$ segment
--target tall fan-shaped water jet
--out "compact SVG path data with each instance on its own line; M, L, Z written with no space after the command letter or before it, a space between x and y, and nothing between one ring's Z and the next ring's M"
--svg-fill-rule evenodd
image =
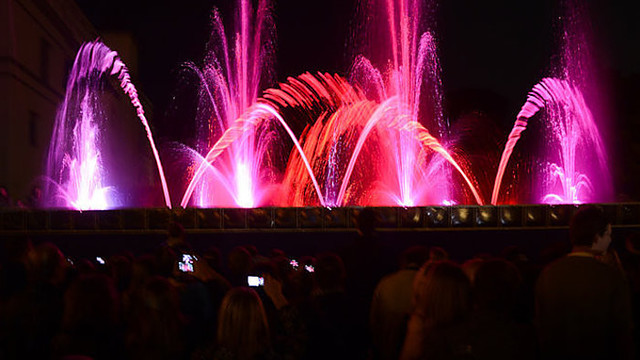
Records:
M436 153L443 156L461 175L477 203L483 204L482 196L477 192L475 182L441 144L447 131L442 109L442 85L435 41L431 32L424 30L428 9L422 1L412 0L371 0L370 13L366 20L373 25L366 31L370 39L361 51L368 57L359 54L355 59L350 78L354 84L362 89L367 96L391 108L377 114L363 131L354 155L349 163L349 169L353 168L359 154L359 149L375 125L384 128L385 124L394 124L395 128L404 131L390 131L387 140L391 146L390 150L394 155L394 167L382 180L386 189L394 189L395 205L408 206L433 203L434 197L428 194L437 194L442 197L438 203L450 203L459 187L453 184L451 169L438 165L436 172L429 162L441 163L431 155L429 161L424 162L425 150L435 150L424 146L428 143L437 147ZM346 191L344 182L338 198L343 198ZM426 142L417 141L425 136L430 139ZM417 127L410 124L422 124ZM348 181L350 169L346 176ZM380 117L390 117L385 120Z
M226 133L231 130L234 134L234 141L224 145L224 156L217 159L215 164L204 164L205 159L211 160L211 155L193 159L193 172L181 204L186 207L191 200L191 193L194 193L193 205L203 207L214 206L253 207L261 205L262 195L274 175L270 173L269 154L276 140L271 129L252 126L238 126L237 120L255 104L262 86L269 82L272 70L273 32L269 1L259 0L255 9L252 5L252 1L240 0L237 5L232 32L227 34L220 14L215 9L212 19L213 29L207 56L202 67L187 63L187 68L196 73L200 84L200 95L197 118L198 126L195 148L200 154L215 153L214 146L220 146L220 140L228 141L231 137ZM211 178L203 175L202 170L209 166L216 167L219 173L232 187L222 187L218 181L219 177ZM243 134L236 134L238 129L242 129Z
M603 120L604 109L599 106L602 98L592 59L593 54L589 36L588 22L583 3L570 0L564 0L561 31L562 41L560 61L552 67L553 78L546 78L534 86L517 116L514 126L509 136L499 164L492 195L492 204L497 204L500 200L500 193L505 172L511 156L517 143L533 116L539 113L544 137L541 142L542 147L533 173L526 176L534 176L534 189L528 189L533 195L532 202L551 203L580 203L610 200L612 191L606 151L597 120Z
M118 199L119 189L115 186L106 185L115 182L114 176L127 176L127 174L113 174L111 169L105 168L102 133L106 125L103 120L107 117L100 99L107 76L114 76L119 82L120 88L129 98L144 128L155 159L166 206L171 208L171 202L162 167L149 125L135 87L132 83L126 66L115 52L99 41L84 43L78 53L68 79L64 102L58 112L48 153L46 169L45 206L81 209L105 209L125 205L142 205L140 204L129 204L123 199Z

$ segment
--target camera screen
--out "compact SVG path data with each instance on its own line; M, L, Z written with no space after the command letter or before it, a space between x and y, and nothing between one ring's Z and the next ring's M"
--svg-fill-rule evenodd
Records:
M187 254L183 254L182 257L182 261L178 262L178 269L183 272L193 272L194 270L194 263L195 257L191 255Z
M248 276L247 280L248 286L255 287L260 286L264 286L264 279L263 277L253 276Z

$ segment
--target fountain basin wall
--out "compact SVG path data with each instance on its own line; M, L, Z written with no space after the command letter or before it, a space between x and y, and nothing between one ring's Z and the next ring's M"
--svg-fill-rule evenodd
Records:
M28 236L35 243L52 241L70 258L104 257L125 252L134 254L153 253L166 239L166 224L172 220L178 220L185 228L188 241L198 253L215 245L224 255L237 245L253 244L264 254L277 247L296 257L327 251L339 252L357 236L355 221L361 208L310 208L192 209L173 211L162 208L91 211L44 210L0 211L0 241ZM454 260L462 261L480 253L497 255L508 246L516 245L533 261L544 261L539 255L547 248L561 244L568 247L568 222L577 207L570 205L506 205L502 206L463 206L402 208L398 207L372 208L380 220L378 229L379 241L388 253L388 266L395 266L397 257L404 249L414 245L440 246L446 249ZM619 247L627 234L640 229L640 203L622 203L618 204L602 204L614 227L614 248Z
M288 208L272 207L250 209L232 208L221 208L205 209L191 208L176 210L161 208L124 209L95 211L49 210L14 210L0 211L0 234L30 234L84 232L90 233L134 231L141 232L163 232L170 220L179 221L188 232L271 231L323 231L356 229L355 219L362 208L354 207L325 208L321 207ZM573 205L516 205L484 206L467 205L463 206L436 206L407 208L397 207L371 207L377 215L380 229L397 229L419 231L486 229L566 228L572 215L578 207ZM640 203L617 203L613 204L601 204L614 226L640 226Z

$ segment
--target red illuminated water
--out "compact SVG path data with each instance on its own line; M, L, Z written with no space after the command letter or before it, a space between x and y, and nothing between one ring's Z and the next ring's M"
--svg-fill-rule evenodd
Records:
M402 206L484 204L484 197L463 150L455 147L442 106L443 94L437 43L422 0L370 0L366 17L373 39L357 51L347 78L329 73L304 73L276 85L272 83L274 35L270 2L239 0L228 32L218 11L213 11L211 40L203 63L185 63L185 69L195 76L198 90L197 115L193 122L193 141L180 146L187 167L169 171L173 192L181 195L180 207L339 206ZM598 117L590 105L598 88L588 81L588 59L583 48L572 47L579 29L573 16L565 29L562 61L551 77L542 79L531 91L516 120L500 160L491 198L492 204L508 202L577 203L608 200L611 192L606 152L598 126ZM125 94L129 97L146 132L160 177L166 207L172 207L162 165L145 114L125 66L114 51L95 41L82 47L67 86L67 95L56 123L48 160L49 205L83 209L101 209L127 205L114 178L127 175L110 170L102 147L105 122L100 93L104 75L116 75ZM504 176L524 130L532 126L543 128L544 140L540 149L526 149L536 160L528 173ZM529 177L535 183L529 190L531 198L508 198L502 191L503 182L513 187L516 176ZM132 206L149 206L143 202Z
M422 9L419 1L385 1L375 4L388 20L384 28L390 51L388 59L381 61L392 65L378 69L363 55L356 59L352 73L352 84L339 77L326 74L315 76L304 74L265 91L264 99L258 100L256 90L245 94L242 89L256 89L261 80L256 76L245 78L245 73L262 74L266 53L252 41L259 41L266 12L254 12L248 3L240 2L238 12L241 26L234 28L235 46L230 48L219 15L214 16L215 37L219 39L220 51L209 59L214 63L203 71L191 66L199 75L204 96L212 105L205 119L216 119L208 128L217 124L218 138L196 168L184 194L181 205L250 207L267 203L284 206L400 205L405 206L434 203L439 204L467 201L454 199L456 185L452 183L452 168L473 193L473 202L482 203L482 199L471 178L426 126L435 127L436 134L442 134L441 85L435 43L429 32L420 33L419 25ZM273 138L260 138L262 133L273 134L275 126L285 130L286 137L293 145L284 169L269 168L273 164L263 162L270 148L259 147ZM302 111L307 125L301 134L295 134L288 124L302 121L287 114L292 108ZM221 204L213 189L232 200L234 204ZM274 186L278 187L277 195L267 199L262 196ZM421 102L421 91L429 92L431 101L428 105ZM247 58L238 47L255 51ZM419 114L422 107L430 108L426 117ZM268 173L281 175L264 177L265 167ZM258 2L258 8L268 8L263 2ZM209 201L201 201L205 193L209 195ZM268 181L274 178L282 178L282 182Z

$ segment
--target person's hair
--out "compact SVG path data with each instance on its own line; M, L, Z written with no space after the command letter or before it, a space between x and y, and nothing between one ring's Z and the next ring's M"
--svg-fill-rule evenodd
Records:
M228 267L231 273L235 275L246 275L251 269L253 265L253 258L249 251L245 247L237 246L229 253L228 258Z
M120 320L119 297L112 280L107 276L103 274L88 274L86 275L80 275L71 285L67 290L64 297L64 312L62 322L62 329L67 332L73 334L93 334L113 331Z
M109 271L119 292L123 292L127 290L131 281L132 273L132 264L131 260L127 257L123 255L116 255L111 257L107 263Z
M405 250L401 255L401 259L400 264L401 268L405 268L411 266L416 266L416 268L420 268L429 258L429 251L427 247L420 245L416 245L418 246L413 246Z
M326 291L334 290L343 288L346 275L344 264L340 256L334 253L323 253L318 255L316 259L315 272L314 272L316 283L319 289Z
M219 249L215 246L210 246L205 252L203 256L205 260L210 267L218 272L221 272L221 254Z
M517 294L522 281L518 269L511 263L502 259L493 259L482 262L477 270L474 285L474 298L479 309L491 311L497 313L507 313L513 310L516 302Z
M378 221L375 211L369 208L363 208L357 216L357 228L363 235L368 236L372 235L375 231Z
M435 246L437 247L432 247L429 251L429 260L432 261L438 261L449 260L449 255L445 249Z
M631 253L636 254L640 253L640 233L635 232L628 235L625 240L625 246L627 250Z
M479 258L473 258L468 260L462 264L462 269L469 279L472 286L475 282L476 277L479 267L487 260Z
M460 267L450 261L437 261L425 264L418 273L414 281L414 315L424 318L425 326L432 327L438 327L447 325L463 319L469 314L471 293L469 280Z
M164 246L156 250L156 256L155 260L156 270L156 275L167 277L171 277L173 273L177 263L178 259L178 255L170 246Z
M264 308L262 303L258 295L254 290L244 287L231 289L224 297L219 312L217 336L218 345L235 355L235 358L241 360L254 358L257 355L266 351L270 348L270 340L268 324Z
M138 359L173 359L180 356L183 344L182 334L184 322L181 312L177 290L173 286L168 280L160 276L156 276L150 280L132 296L127 338L127 346L132 356Z
M65 257L56 245L47 242L37 245L30 254L31 266L31 277L33 282L38 283L44 283L54 281L59 276L64 266Z
M570 239L573 246L590 246L593 244L596 235L603 235L607 229L607 225L610 224L601 208L595 206L589 205L580 208L574 215L570 223Z
M285 252L283 250L276 248L274 248L270 250L269 257L271 258L282 257L280 256L285 257L287 256Z
M255 258L256 257L259 255L259 252L256 246L254 245L248 244L243 246L251 255L251 256Z

